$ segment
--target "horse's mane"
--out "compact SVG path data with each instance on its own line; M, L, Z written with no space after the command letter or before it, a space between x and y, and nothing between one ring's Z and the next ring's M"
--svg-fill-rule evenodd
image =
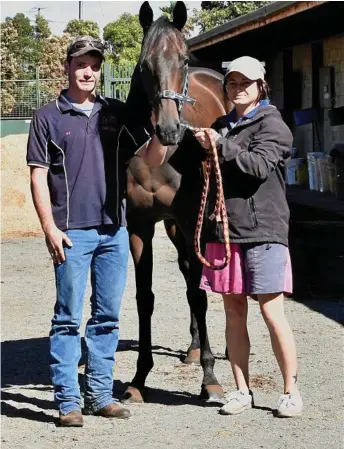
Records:
M169 36L176 35L177 30L172 22L165 16L161 16L151 25L146 34L143 41L140 57L139 63L141 64L149 57L151 50L153 42L158 38L164 36L164 37ZM186 43L185 46L186 49Z

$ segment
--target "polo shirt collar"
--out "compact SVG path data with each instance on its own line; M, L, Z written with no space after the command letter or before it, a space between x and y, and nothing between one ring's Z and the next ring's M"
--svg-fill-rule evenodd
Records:
M64 113L75 109L66 97L65 95L67 91L67 89L63 89L65 90L62 90L59 96L56 101L56 106L58 110L62 113ZM95 98L95 102L94 109L92 113L95 112L100 109L102 105L107 105L108 103L105 98L104 98L100 95L97 94Z
M259 107L266 106L270 104L270 100L268 99L264 99L266 100L261 100L257 106L247 114L245 116L238 119L237 118L235 109L232 110L228 116L228 120L230 128L232 128L238 124L243 122L245 120L250 119L254 117L258 111Z

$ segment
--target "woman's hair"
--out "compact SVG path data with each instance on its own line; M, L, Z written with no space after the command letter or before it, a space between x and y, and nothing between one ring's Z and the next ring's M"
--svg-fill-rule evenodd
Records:
M257 84L259 92L257 101L265 100L269 98L270 90L270 88L268 84L265 80L259 79L257 80Z
M260 102L262 100L269 99L270 89L269 85L268 84L265 80L259 79L255 81L257 81L258 92L259 91L258 95L257 102ZM224 79L223 87L224 93L228 99L227 87L228 77Z

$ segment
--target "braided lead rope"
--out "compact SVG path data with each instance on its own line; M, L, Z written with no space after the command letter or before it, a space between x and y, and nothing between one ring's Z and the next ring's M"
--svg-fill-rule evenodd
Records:
M194 244L196 255L203 265L214 270L220 270L224 268L228 265L231 256L229 234L229 230L227 214L225 203L221 173L217 151L216 144L211 132L205 129L205 131L210 141L210 148L207 152L205 176L201 199L200 209L198 215L194 239ZM200 241L203 224L206 203L210 188L209 181L212 170L214 170L216 182L216 201L213 213L210 215L209 219L211 220L215 219L223 224L223 233L225 248L225 257L223 263L220 265L215 265L204 257L201 252L200 245Z

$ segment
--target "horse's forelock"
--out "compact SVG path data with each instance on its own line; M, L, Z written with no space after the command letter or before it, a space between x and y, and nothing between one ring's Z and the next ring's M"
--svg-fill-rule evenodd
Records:
M177 38L176 44L179 51L183 53L187 49L185 41L180 31L176 29L172 22L170 22L168 18L164 16L162 16L154 22L149 29L145 35L142 47L140 58L140 63L141 65L149 60L150 56L155 53L155 46L157 42L161 42L161 37L170 38Z

